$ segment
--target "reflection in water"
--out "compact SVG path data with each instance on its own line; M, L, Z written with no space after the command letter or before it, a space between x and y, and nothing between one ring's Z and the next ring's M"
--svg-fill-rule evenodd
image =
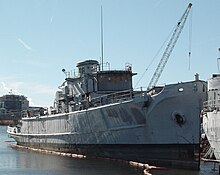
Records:
M12 141L12 139L8 138L6 131L6 127L0 126L0 175L4 174L9 175L65 175L126 175L138 175L142 174L141 171L138 171L134 168L129 166L125 164L109 161L89 159L78 159L74 158L48 154L40 153L27 150L12 149L5 141ZM201 163L201 171L177 170L172 169L162 170L156 170L149 172L155 175L214 175L218 175L218 171L212 171L213 165L212 163Z
M120 175L137 175L140 173L127 165L123 164L119 164L115 162L99 160L91 159L79 159L54 155L40 153L27 150L13 149L5 142L13 139L7 138L6 127L0 126L0 156L1 154L0 163L0 174L7 174L9 175L14 174L18 175L22 174L23 175L40 175L44 174L51 175L68 175L72 174L77 175Z
M72 174L73 172L78 175L85 174L93 175L98 174L126 174L132 169L127 167L127 165L122 165L122 163L119 167L116 163L108 161L93 160L83 159L76 159L69 157L65 157L54 155L50 155L32 152L22 152L22 154L17 154L16 161L17 168L21 168L30 169L28 168L39 170L46 170L54 173L55 172L59 174L63 174L65 171L65 174Z

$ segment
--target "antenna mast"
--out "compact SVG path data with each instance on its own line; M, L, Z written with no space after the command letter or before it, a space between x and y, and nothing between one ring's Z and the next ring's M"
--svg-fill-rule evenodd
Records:
M220 72L219 65L220 56L218 56L217 60L218 72L219 73ZM220 48L218 48L219 54L220 52Z
M104 55L103 48L103 20L102 9L102 5L101 8L101 69L103 72L103 59Z

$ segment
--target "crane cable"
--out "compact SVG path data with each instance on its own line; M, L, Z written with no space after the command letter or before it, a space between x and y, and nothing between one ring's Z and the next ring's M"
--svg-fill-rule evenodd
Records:
M161 51L163 47L170 37L174 30L175 29L173 29L169 35L160 48L156 54L153 58L150 63L141 76L137 82L135 86L135 89L139 83L144 76L147 71L152 64L154 60L155 60L157 56ZM189 26L189 50L188 54L189 58L189 62L188 69L190 70L191 55L192 51L191 53L192 38L192 8L191 11L189 15L190 15ZM176 26L173 27L175 28Z
M192 48L191 49L192 45L192 8L191 11L189 15L190 15L189 18L189 64L188 62L189 66L188 64L188 70L190 70L190 69L191 63L190 65L191 61L191 52L192 54L191 50Z
M163 43L159 49L156 54L151 61L148 66L143 73L137 82L135 86L135 88L136 88L140 81L141 81L145 74L148 70L149 68L153 63L157 57L158 55L162 50L164 46L170 37L173 32L175 28L175 26L174 26L170 33Z

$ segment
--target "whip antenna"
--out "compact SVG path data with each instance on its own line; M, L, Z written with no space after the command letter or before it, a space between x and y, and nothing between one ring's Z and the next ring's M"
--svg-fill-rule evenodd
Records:
M103 56L104 58L103 44L103 39L104 41L103 36L103 20L102 9L102 5L101 8L101 15L100 13L101 17L101 69L103 72L103 58L104 60Z

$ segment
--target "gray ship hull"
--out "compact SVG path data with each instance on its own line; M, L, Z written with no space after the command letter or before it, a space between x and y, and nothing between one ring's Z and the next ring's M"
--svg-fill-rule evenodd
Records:
M105 157L151 163L155 165L176 167L180 168L199 169L199 165L200 125L200 111L202 107L202 103L206 97L205 82L201 81L191 81L193 82L181 83L165 86L159 94L149 96L143 95L136 96L129 100L119 102L68 113L27 118L23 118L21 128L9 128L8 133L16 140L18 144L36 148L82 154L88 156L92 156Z
M85 155L92 158L96 157L103 158L108 158L120 160L134 161L136 162L147 163L151 165L155 165L159 166L180 168L183 169L187 169L198 170L200 165L199 158L200 145L198 144L138 144L73 144L75 145L69 144L60 144L38 143L40 144L32 143L22 142L18 144L20 145L33 148L61 152L70 153L74 154Z

